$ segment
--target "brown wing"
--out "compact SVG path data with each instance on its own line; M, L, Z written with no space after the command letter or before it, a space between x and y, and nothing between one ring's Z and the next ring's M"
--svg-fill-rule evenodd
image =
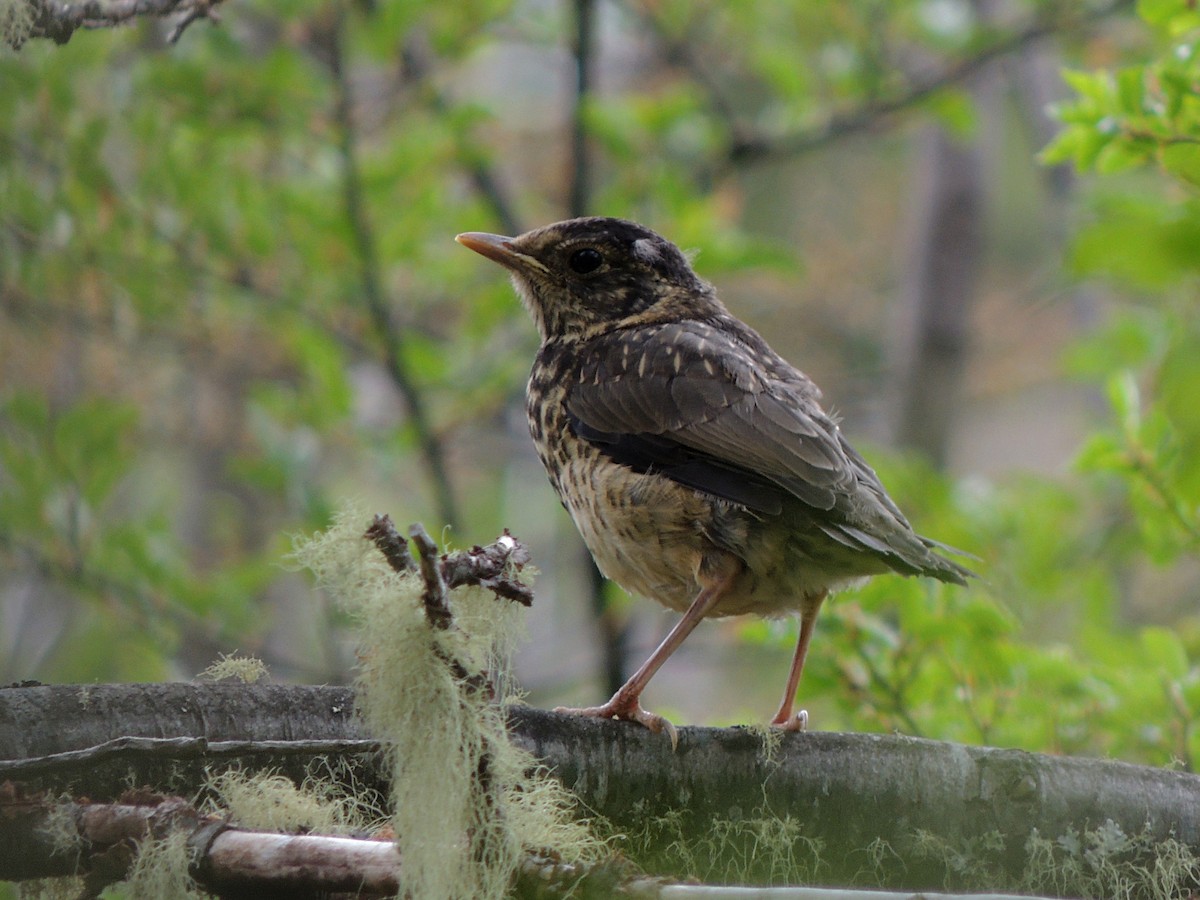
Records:
M722 322L721 331L699 320L653 325L611 333L594 340L583 357L578 381L567 397L567 409L577 433L619 461L644 471L651 469L686 485L741 504L760 514L777 514L797 499L811 509L815 523L835 541L884 559L892 567L907 573L921 572L962 580L941 570L954 566L931 553L927 542L915 535L868 465L843 438L834 420L822 410L816 385L772 351L757 334L730 318Z
M739 472L759 483L770 483L818 510L833 510L840 496L856 490L859 476L854 460L846 454L836 423L819 407L819 392L811 381L764 346L749 346L702 322L688 321L621 331L597 339L584 355L578 382L567 399L568 412L594 436L605 435L613 442L632 435L650 437L647 453L665 455L664 463L709 463L723 472Z

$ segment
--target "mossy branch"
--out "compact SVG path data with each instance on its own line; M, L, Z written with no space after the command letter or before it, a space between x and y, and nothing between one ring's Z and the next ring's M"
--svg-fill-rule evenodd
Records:
M714 820L765 815L799 824L805 840L821 843L824 880L861 880L866 870L882 885L897 888L931 887L955 877L950 847L989 846L995 870L1009 869L1015 882L1038 844L1028 842L1035 833L1045 841L1102 828L1108 819L1126 835L1151 834L1156 840L1172 840L1200 855L1200 776L1103 760L1058 757L885 735L815 732L785 736L769 754L760 735L747 729L681 728L678 752L662 737L626 723L594 721L515 706L507 714L511 736L548 766L585 805L627 832L673 816L679 830L709 835ZM147 685L40 686L0 689L0 779L18 777L32 788L76 791L98 799L115 798L131 783L172 784L171 791L186 794L203 784L213 763L189 744L187 753L168 761L160 748L133 743L100 759L49 760L34 773L21 761L103 744L120 737L204 737L211 742L249 741L237 759L247 769L276 768L302 781L306 762L344 758L357 764L364 782L386 790L384 770L363 745L308 747L310 756L286 754L281 746L301 734L307 740L364 740L361 723L350 713L356 701L350 688L226 684L155 684ZM926 852L941 838L942 856Z
M0 793L0 809L6 845L21 852L11 854L11 864L2 877L19 880L88 873L88 888L95 892L128 876L134 859L132 852L115 852L178 835L188 850L189 870L175 873L185 887L188 873L203 888L223 895L233 889L290 891L306 897L315 891L358 891L366 895L393 895L398 891L399 855L394 842L325 835L283 834L232 827L224 816L206 815L182 798L153 795L142 792L127 794L114 803L57 800L43 796L23 796L10 786Z
M0 5L0 40L17 50L30 38L48 38L61 45L67 43L77 30L116 27L138 18L179 16L167 37L168 43L175 43L187 27L199 19L219 20L215 8L222 0L85 0L73 3L54 0L1 0Z

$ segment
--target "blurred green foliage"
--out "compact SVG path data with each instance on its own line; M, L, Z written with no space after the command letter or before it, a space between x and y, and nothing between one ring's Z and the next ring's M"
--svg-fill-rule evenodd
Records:
M323 529L340 497L368 495L400 520L454 521L459 540L486 540L508 522L503 496L509 432L535 336L501 278L470 260L449 239L456 231L536 224L561 217L563 155L553 146L530 152L515 135L539 116L566 116L561 87L534 69L521 99L495 97L488 75L504 54L546 53L568 42L568 6L494 2L355 4L251 1L227 5L223 26L194 25L169 49L154 25L76 36L62 48L35 41L0 58L0 575L13 604L19 582L60 598L65 616L41 655L11 655L5 678L128 679L191 675L222 651L258 649L269 633L285 534ZM1107 414L1083 446L1071 477L954 483L914 461L881 457L884 480L922 531L978 554L981 579L968 590L884 577L827 605L803 692L823 704L821 726L900 730L934 737L1195 766L1200 760L1200 618L1195 611L1200 517L1200 315L1195 299L1200 256L1200 72L1197 13L1183 2L1141 2L1132 62L1071 73L1075 97L1057 110L1063 129L1043 158L1096 172L1070 252L1070 277L1103 279L1122 293L1104 324L1070 350L1064 367L1107 397ZM974 19L965 3L695 3L620 4L620 11L672 64L638 89L591 96L580 112L591 137L595 209L653 222L684 247L701 247L706 278L733 271L799 278L803 256L785 240L746 227L729 181L748 160L823 141L854 111L907 110L968 137L977 126L970 99L951 78L940 92L902 63L921 53L953 67L1006 36ZM346 660L302 647L281 674L322 681L340 676ZM1088 10L1086 4L1015 3L1039 22ZM1153 625L1132 601L1180 590ZM750 622L745 639L787 645L789 636ZM449 494L439 495L429 453L444 457ZM26 634L8 617L4 645L19 648ZM414 394L428 421L412 416Z
M1045 163L1065 162L1106 177L1090 185L1086 215L1072 241L1071 264L1075 277L1106 279L1125 292L1103 325L1074 344L1064 361L1069 375L1097 385L1106 401L1107 415L1082 445L1076 459L1076 478L1061 483L1032 478L982 489L960 484L949 494L937 476L912 464L884 479L904 498L924 498L914 513L928 532L983 553L981 585L970 591L882 578L831 608L824 625L849 652L823 656L811 672L810 689L830 691L854 728L890 728L944 738L1195 767L1200 763L1200 620L1192 579L1200 543L1200 307L1196 301L1200 263L1200 197L1196 193L1200 143L1200 17L1189 3L1141 2L1137 11L1155 37L1147 57L1131 65L1068 73L1075 96L1055 109L1063 128L1043 154ZM1162 624L1140 622L1133 606L1170 611ZM1108 178L1136 168L1135 178Z

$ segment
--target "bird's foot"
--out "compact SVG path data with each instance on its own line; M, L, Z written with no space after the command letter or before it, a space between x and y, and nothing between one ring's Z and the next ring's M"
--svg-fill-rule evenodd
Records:
M769 723L771 727L790 732L807 730L808 714L806 710L800 710L792 714L781 717L778 715Z
M617 719L639 723L654 733L666 732L670 738L673 750L677 747L678 733L675 727L669 720L642 707L637 696L623 697L619 692L608 701L600 706L581 708L557 707L553 712L597 718Z

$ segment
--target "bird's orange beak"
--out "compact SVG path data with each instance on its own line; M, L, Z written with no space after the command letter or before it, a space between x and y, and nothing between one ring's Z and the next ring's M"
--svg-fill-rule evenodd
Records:
M476 232L459 233L454 239L460 244L510 269L517 269L525 257L512 248L512 238L495 234Z

